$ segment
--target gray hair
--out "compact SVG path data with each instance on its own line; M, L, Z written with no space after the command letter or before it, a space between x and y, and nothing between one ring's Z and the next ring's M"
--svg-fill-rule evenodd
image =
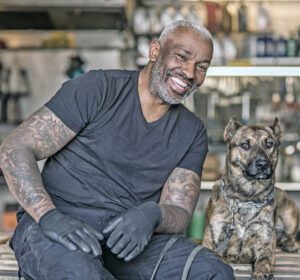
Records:
M212 40L212 36L210 32L202 25L200 23L186 20L180 20L172 23L165 27L165 28L162 32L158 40L161 42L167 38L168 36L179 28L191 28L195 31L197 32L203 37L207 39Z

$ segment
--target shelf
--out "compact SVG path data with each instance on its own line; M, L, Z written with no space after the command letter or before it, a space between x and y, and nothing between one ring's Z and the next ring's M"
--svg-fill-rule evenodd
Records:
M233 61L231 66L216 66L212 65L208 70L207 75L210 76L265 76L277 76L281 77L288 76L300 76L300 57L291 57L273 58L253 58ZM138 66L142 67L146 65L149 61L148 57L138 57L135 62Z
M300 182L277 182L279 183L275 183L275 184L277 187L286 191L300 191ZM201 183L201 189L204 190L211 190L215 182L203 181Z
M17 52L47 52L51 51L51 52L72 51L99 51L105 51L122 50L122 51L126 50L126 48L122 46L92 46L86 47L82 46L84 47L22 47L14 48L0 49L0 54L2 53ZM132 50L128 48L127 48L127 50Z
M255 66L299 66L300 64L300 57L253 57L249 59L249 64Z
M124 8L126 5L126 0L108 0L110 1L102 0L87 0L83 1L79 0L66 1L56 0L45 0L41 1L33 0L25 0L27 1L21 0L0 0L0 4L4 6L5 7L18 7L16 8L25 7L59 7L84 8L91 7L93 8L98 7L102 8L107 7L119 7Z
M211 66L207 72L207 76L213 76L217 77L228 76L240 76L271 77L280 77L295 76L300 77L300 66Z
M169 0L159 0L161 1L155 0L142 0L143 5L150 7L152 6L156 6L161 5L159 6L168 5L173 2ZM203 0L198 2L214 2L218 3L237 2L241 2L241 0ZM291 2L300 3L300 0L269 0L266 2L272 3L280 3ZM197 1L195 0L183 0L176 3L177 4L197 4ZM250 3L251 5L252 3L251 2L256 3L261 2L265 2L267 1L265 0L251 0Z

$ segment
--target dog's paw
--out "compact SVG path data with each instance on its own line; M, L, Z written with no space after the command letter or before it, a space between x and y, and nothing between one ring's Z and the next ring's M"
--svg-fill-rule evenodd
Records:
M286 252L295 253L298 251L298 247L295 241L293 241L289 240L289 241L282 243L280 247L281 247L282 251Z
M266 273L258 272L254 272L251 277L250 280L274 280L274 277L272 273Z

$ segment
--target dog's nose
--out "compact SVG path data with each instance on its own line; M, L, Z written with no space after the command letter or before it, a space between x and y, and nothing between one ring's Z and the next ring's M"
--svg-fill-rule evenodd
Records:
M260 155L254 159L254 160L249 163L245 171L245 173L246 177L250 180L255 179L267 179L271 177L273 173L273 172L270 161L265 157Z
M257 159L255 163L257 169L259 170L263 170L267 168L269 164L269 163L265 158L261 157L257 158Z

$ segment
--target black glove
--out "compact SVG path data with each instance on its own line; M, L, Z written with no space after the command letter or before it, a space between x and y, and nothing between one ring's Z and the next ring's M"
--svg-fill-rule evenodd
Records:
M98 240L102 240L103 236L102 234L80 220L76 218L66 215L62 213L57 209L52 209L42 216L39 222L39 225L44 234L50 239L61 244L71 251L78 249L78 248L84 252L88 253L92 252L95 257L102 254L101 246Z
M129 261L142 252L151 237L154 230L162 221L162 213L158 204L152 201L142 204L127 211L114 219L104 228L103 233L104 235L110 234L106 244L111 249L112 253L117 254L119 258L124 258L125 261Z

